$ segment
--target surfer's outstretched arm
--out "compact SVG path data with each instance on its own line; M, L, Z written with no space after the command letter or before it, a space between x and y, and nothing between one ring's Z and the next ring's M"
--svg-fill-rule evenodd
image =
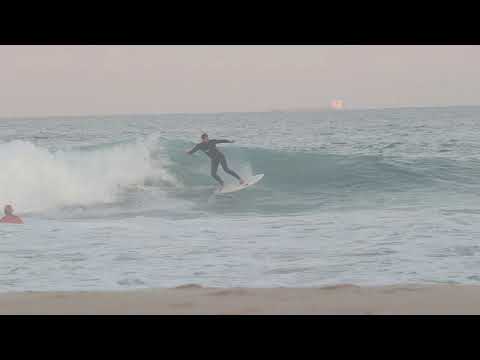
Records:
M199 150L200 146L200 144L197 144L194 148L188 151L187 150L187 154L191 155L197 151Z
M210 140L210 142L214 142L215 144L222 143L234 143L234 141L233 140L229 140L224 139L220 140Z

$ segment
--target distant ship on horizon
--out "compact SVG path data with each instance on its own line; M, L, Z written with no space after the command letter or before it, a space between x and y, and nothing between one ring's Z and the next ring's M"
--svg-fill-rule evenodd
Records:
M341 100L332 100L329 105L328 107L301 107L297 108L275 109L270 110L273 112L317 112L329 110L340 110L344 109L344 102Z

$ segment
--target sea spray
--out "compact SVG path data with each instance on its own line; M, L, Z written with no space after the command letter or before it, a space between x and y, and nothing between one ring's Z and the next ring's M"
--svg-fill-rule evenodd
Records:
M133 185L143 185L145 181L176 183L176 179L162 168L161 159L151 159L150 151L146 143L139 142L124 144L87 151L78 149L70 151L51 151L26 141L13 141L0 145L0 161L2 168L0 175L0 202L13 204L23 212L35 212L64 206L85 205L114 202L125 187Z

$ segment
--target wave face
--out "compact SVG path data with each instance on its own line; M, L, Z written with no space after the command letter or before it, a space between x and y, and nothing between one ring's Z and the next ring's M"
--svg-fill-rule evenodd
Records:
M14 203L25 212L41 212L49 209L106 204L116 204L120 207L125 204L125 195L128 191L130 197L145 195L145 190L149 188L150 194L167 196L172 209L178 205L175 201L188 201L196 208L226 211L259 211L265 213L308 211L313 209L324 210L331 207L370 203L373 207L379 199L393 194L407 196L443 190L470 191L477 185L480 173L476 161L472 160L461 162L449 159L431 158L408 160L392 157L358 155L354 156L321 153L312 151L293 151L237 147L221 148L228 158L229 166L245 177L264 172L265 177L258 185L244 192L212 200L211 195L216 184L210 175L210 160L200 153L188 157L184 151L192 145L182 140L165 140L156 134L129 142L116 142L90 146L75 147L68 150L51 150L27 141L14 141L0 144L0 160L3 170L0 176L0 199ZM236 181L220 169L218 173L227 183Z
M451 196L466 195L480 188L480 163L473 159L462 161L445 158L429 158L407 159L391 156L346 155L299 151L276 150L257 148L237 148L225 149L230 167L245 176L264 172L265 176L259 184L245 192L234 194L223 208L221 200L215 203L221 211L256 210L266 213L309 211L315 210L324 211L345 207L359 207L374 208L390 204L415 205L422 201L442 201L441 197L436 196L439 192L445 195L444 200ZM214 183L209 175L209 160L199 155L195 160L181 155L179 144L172 144L168 147L171 163L168 168L172 175L179 179L187 186L205 185ZM220 176L227 181L236 181L219 170Z

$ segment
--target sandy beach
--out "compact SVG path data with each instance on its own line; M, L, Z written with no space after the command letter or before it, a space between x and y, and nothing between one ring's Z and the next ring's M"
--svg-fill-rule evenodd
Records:
M234 288L229 289L205 288L195 285L185 285L177 288L127 291L123 292L32 292L0 294L0 314L347 314L480 314L480 286L446 285L419 286L413 285L376 287L360 287L347 285L318 288L276 288L268 289Z

